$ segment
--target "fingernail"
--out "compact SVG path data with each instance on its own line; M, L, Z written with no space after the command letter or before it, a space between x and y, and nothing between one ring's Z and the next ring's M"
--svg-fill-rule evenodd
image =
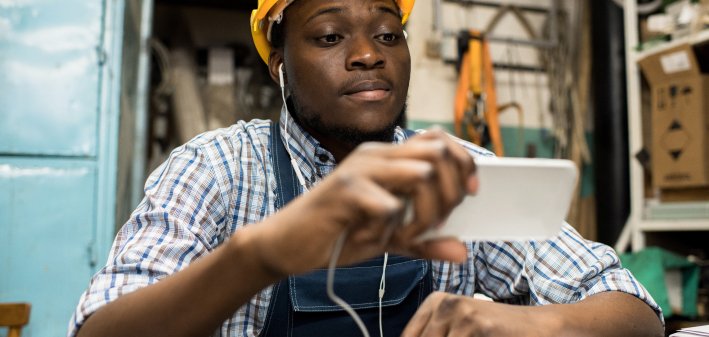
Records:
M476 194L479 187L479 180L477 176L475 175L471 175L468 179L466 184L467 192L472 195Z

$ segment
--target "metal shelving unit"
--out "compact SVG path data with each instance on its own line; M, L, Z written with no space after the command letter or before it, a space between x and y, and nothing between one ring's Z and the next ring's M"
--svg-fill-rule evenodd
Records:
M637 5L637 0L624 0L624 13L627 89L630 167L630 196L631 208L629 217L624 229L615 247L617 251L625 251L629 244L634 252L646 246L646 234L650 232L697 231L709 231L709 202L691 202L661 203L657 200L644 198L643 168L633 156L643 148L642 130L641 95L641 75L637 62L648 56L677 46L684 43L696 44L709 40L709 30L705 30L697 34L668 42L640 52L635 50L639 43Z

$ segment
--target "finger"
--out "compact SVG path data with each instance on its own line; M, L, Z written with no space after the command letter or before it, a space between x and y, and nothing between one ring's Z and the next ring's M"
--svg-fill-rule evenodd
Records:
M353 231L351 235L352 241L363 243L372 242L381 242L381 238L388 228L398 225L403 212L404 204L399 198L380 186L368 179L356 179L348 188L347 207L352 207L354 213L351 217L355 220L351 224L351 230Z
M439 217L447 217L451 210L461 202L466 193L463 175L465 173L460 171L459 166L452 160L451 153L447 147L434 157L436 170L435 177L437 181L436 190L438 194L439 208Z
M473 157L469 151L465 148L453 137L451 135L445 134L445 140L448 146L451 156L455 158L454 162L458 164L460 170L463 174L461 183L468 188L468 193L475 193L476 189L476 185L469 185L469 178L476 176L477 168Z
M358 147L358 151L363 153L369 155L392 159L399 159L403 158L414 159L429 159L431 151L441 151L446 145L444 139L439 136L424 136L425 134L411 139L402 145L396 145L377 143L364 143Z
M466 262L468 255L467 248L464 243L454 238L443 238L441 239L428 240L413 246L409 249L418 257L433 260L438 260L449 261L455 263L462 263Z
M431 185L417 191L417 207L422 203L428 208L424 209L419 208L420 212L416 215L426 226L447 215L453 207L460 202L465 192L462 174L458 164L452 159L447 143L439 136L430 136L413 140L405 146L398 152L389 155L403 155L414 156L418 159L424 160L430 162L434 169L434 174L435 180L430 182ZM421 217L424 215L429 215L429 217Z
M434 175L434 166L428 161L413 159L392 159L368 158L365 168L365 174L371 178L374 182L391 191L403 194L410 194L415 186L421 182L428 180Z
M402 232L407 239L416 237L420 233L425 231L437 224L440 218L441 206L438 199L440 198L434 179L430 179L426 182L423 182L415 187L413 196L414 216L412 226L404 227Z
M395 236L398 242L407 243L411 243L419 235L425 231L435 226L442 219L440 205L439 201L440 197L434 179L427 182L423 182L415 186L412 196L413 212L414 216L412 222L398 229Z
M479 179L477 175L472 175L474 176L469 177L467 182L466 182L468 194L473 195L477 194L477 192L479 188L479 183L480 185Z
M472 182L473 187L469 181L474 176L475 168L474 160L468 151L446 134L440 130L432 130L421 135L420 138L412 140L412 143L426 141L439 143L440 148L434 149L429 153L425 159L432 161L435 165L439 186L441 209L446 211L443 215L447 215L450 210L460 202L465 194L475 191L475 181Z
M436 298L436 293L433 293L426 298L426 299L418 309L414 315L409 321L407 325L401 335L401 337L416 337L421 336L424 330L428 324L437 305Z
M403 158L415 158L429 162L434 169L436 180L427 181L416 186L413 196L415 208L415 226L407 227L402 236L403 241L411 239L430 227L441 222L462 199L465 193L466 179L466 173L461 172L461 168L467 166L466 170L471 171L474 164L471 156L460 146L441 132L432 132L417 139L413 139L403 146L398 147L376 143L367 143L359 148L359 152L362 156L390 158L386 162L398 162L402 166L397 169L404 172L404 166L409 164L401 160L413 160ZM392 174L395 170L387 169L385 165L380 164L367 166L370 170L374 180L384 185L399 185L399 188L412 188L411 179L407 180L399 179L400 175ZM457 163L457 161L464 161L453 158L465 158L469 163ZM452 151L456 151L457 155L451 156Z
M434 130L414 137L401 146L393 146L389 144L375 143L364 143L358 147L358 152L364 155L394 159L399 159L404 158L425 160L437 165L436 169L440 171L441 176L444 180L444 186L458 186L467 187L469 177L475 174L475 165L471 155L464 148L443 132ZM451 189L449 187L441 190L447 192L443 195L449 200L455 200L456 190L458 187ZM456 180L460 181L456 184L445 183L449 180ZM441 163L452 165L452 168L444 168Z
M419 135L422 139L428 137L434 139L441 139L445 141L451 153L451 156L455 158L454 160L459 166L461 172L464 172L463 178L466 179L475 175L476 169L475 161L469 151L459 143L459 139L444 132L440 128L435 128ZM467 181L462 181L463 186L474 187L468 189L468 193L475 193L474 184L473 186L469 185Z
M436 179L433 191L436 195L435 199L438 203L437 207L438 213L435 215L440 218L448 215L452 208L459 204L465 193L465 173L460 170L460 166L452 155L452 150L451 145L447 143L447 139L441 134L436 134L432 133L428 138L432 138L431 142L438 143L431 151L425 154L425 159L431 162L435 168L435 177ZM422 137L422 139L426 139L427 137Z

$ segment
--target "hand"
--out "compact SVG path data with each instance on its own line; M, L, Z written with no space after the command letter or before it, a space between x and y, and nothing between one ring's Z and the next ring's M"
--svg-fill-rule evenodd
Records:
M562 336L555 332L559 330L560 322L556 321L555 315L545 315L545 307L534 307L510 305L475 299L470 297L439 292L433 292L424 302L409 322L401 337L422 337L465 336L474 337L478 336L495 337L527 337Z
M265 265L280 275L303 273L313 268L326 266L336 240L343 231L348 231L347 239L340 256L339 265L350 264L388 251L430 258L463 261L467 254L465 246L456 240L418 243L414 239L424 231L441 223L467 193L474 193L477 188L474 162L470 154L443 132L431 131L412 138L406 144L364 143L350 154L334 172L309 192L293 201L282 210L255 227L260 227L260 254ZM404 203L402 197L410 198L415 208L413 222L402 226Z

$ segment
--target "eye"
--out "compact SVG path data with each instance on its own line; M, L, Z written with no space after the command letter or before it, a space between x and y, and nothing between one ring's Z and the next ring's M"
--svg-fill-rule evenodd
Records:
M334 44L338 42L342 39L342 36L341 36L337 34L328 34L318 38L318 42L319 41L326 44Z
M396 34L392 33L384 33L379 36L379 39L385 42L393 42L397 40L398 38L398 36Z

